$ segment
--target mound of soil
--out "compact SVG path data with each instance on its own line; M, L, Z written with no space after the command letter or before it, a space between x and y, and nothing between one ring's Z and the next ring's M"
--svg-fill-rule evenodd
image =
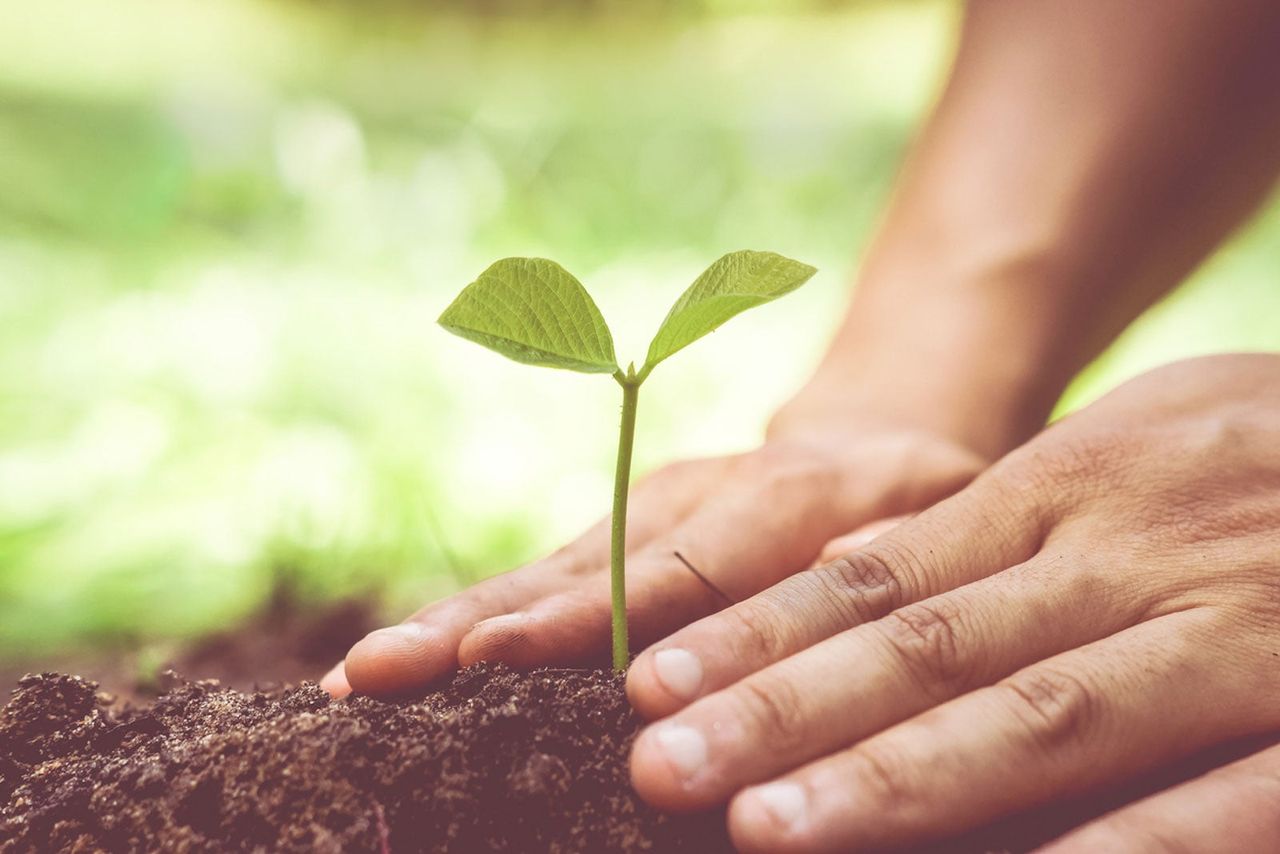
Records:
M447 688L417 700L393 703L358 697L333 702L313 682L285 691L242 693L210 681L178 682L150 706L116 709L91 680L54 674L24 677L0 716L0 852L109 850L406 852L561 851L728 851L723 814L668 817L639 802L628 782L626 755L641 722L626 702L620 677L608 671L546 669L521 674L499 666L478 665L459 672Z
M0 715L0 854L34 851L148 851L467 852L729 852L723 812L690 816L661 815L638 800L630 788L625 760L641 722L626 702L621 677L609 671L544 669L520 674L498 665L477 665L457 673L449 687L418 699L387 703L359 696L333 702L314 682L289 690L241 693L210 679L192 683L170 675L168 691L147 707L121 706L87 679L50 673L24 677ZM1213 748L1115 788L1014 816L965 836L913 849L934 854L1026 852L1093 816L1278 742L1279 733Z

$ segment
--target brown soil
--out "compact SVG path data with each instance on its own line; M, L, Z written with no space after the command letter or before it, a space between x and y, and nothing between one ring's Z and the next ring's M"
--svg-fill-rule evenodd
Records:
M641 722L626 702L620 677L606 671L544 669L523 675L499 666L476 666L460 672L446 689L414 701L390 703L359 697L333 702L313 683L274 693L241 694L210 681L180 682L149 707L117 709L86 679L52 674L25 677L0 715L0 852L181 850L188 851L616 851L728 851L723 815L665 816L642 804L629 787L625 757Z
M541 670L526 675L483 665L460 672L446 689L416 700L388 703L360 697L332 703L316 685L242 693L210 680L191 683L169 676L167 693L147 707L123 706L84 678L49 674L25 677L0 715L0 853L61 850L80 851L511 851L728 851L722 814L678 817L660 815L634 797L627 780L626 755L640 723L625 701L620 678L607 671ZM315 609L269 609L265 616L174 656L199 674L219 674L241 685L263 684L254 672L282 682L319 673L341 654L349 637L334 643L317 627L346 629L358 637L373 620L365 606L349 605L345 620ZM1015 816L965 836L915 850L941 853L1026 852L1095 815L1280 741L1279 733L1217 747L1113 788ZM112 686L136 695L136 685L117 668Z

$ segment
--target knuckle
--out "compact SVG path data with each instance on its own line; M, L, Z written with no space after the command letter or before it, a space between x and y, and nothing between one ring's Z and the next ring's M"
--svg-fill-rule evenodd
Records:
M888 615L876 624L885 635L899 661L928 697L940 701L956 696L972 683L972 669L959 643L964 630L959 610L943 599L932 602L922 602L909 605Z
M1038 744L1047 749L1055 749L1081 741L1093 727L1099 717L1101 709L1100 695L1082 678L1064 671L1045 668L1038 668L1017 674L1000 684L1007 694L1013 713L1023 724L1030 735Z
M916 787L912 784L908 764L882 744L872 741L854 748L850 754L854 762L854 773L859 785L859 791L865 793L876 808L876 813L899 816L909 811L914 804Z
M778 610L756 605L751 599L721 612L722 616L731 622L731 636L744 647L749 656L757 660L774 661L784 653L786 631L781 624Z
M1040 437L1007 457L997 468L1014 492L1039 496L1044 500L1056 499L1060 502L1076 502L1102 493L1126 476L1132 465L1140 439L1116 432L1101 431L1096 429L1071 431L1069 422L1048 430Z
M1272 564L1250 566L1240 571L1240 582L1242 586L1242 600L1255 609L1274 616L1280 614L1280 569Z
M1163 541L1171 544L1217 549L1227 561L1238 564L1250 552L1237 548L1239 544L1261 534L1263 543L1280 525L1280 502L1276 488L1280 483L1280 478L1268 478L1256 467L1250 468L1251 478L1241 480L1236 473L1242 469L1234 467L1215 476L1214 469L1197 461L1198 471L1172 473L1154 486L1159 489L1158 500L1144 501L1132 514L1151 530L1161 532ZM1186 490L1179 487L1190 481L1196 482L1196 490ZM1274 574L1274 563L1264 562L1265 568Z
M792 496L798 498L825 493L839 476L828 460L807 448L783 443L775 443L761 448L744 458L741 474L754 489L777 500L782 500Z
M1201 544L1198 551L1215 562L1212 568L1217 575L1210 584L1205 584L1205 574L1184 572L1179 579L1164 581L1163 587L1175 605L1189 598L1195 603L1213 607L1222 620L1221 631L1230 632L1233 627L1257 628L1266 634L1272 633L1280 617L1280 568L1268 552L1275 550L1275 546L1264 541L1264 537L1253 536L1216 547L1212 544Z
M1192 611L1199 611L1204 621L1198 626L1185 628L1175 642L1192 647L1213 646L1227 660L1234 660L1244 667L1251 669L1254 692L1249 699L1275 696L1280 690L1280 648L1275 629L1280 622L1280 603L1246 596L1229 603L1196 606L1182 611L1188 617ZM1280 588L1274 594L1280 597Z
M904 571L897 561L887 558L889 552L875 547L869 547L844 556L814 571L815 577L821 582L835 605L844 611L847 625L856 625L873 621L891 612L903 603L905 595Z
M740 683L733 689L739 706L744 711L748 725L766 736L771 748L783 752L790 752L800 747L807 740L804 730L804 714L800 696L795 687L785 679L759 674Z

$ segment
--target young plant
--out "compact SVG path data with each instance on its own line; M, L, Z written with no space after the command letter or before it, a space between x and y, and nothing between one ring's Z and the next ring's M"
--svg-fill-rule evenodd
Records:
M795 290L817 272L813 267L770 252L740 251L725 255L710 266L675 302L650 344L644 364L638 372L632 361L625 371L618 365L611 333L595 302L577 279L553 261L537 258L508 258L495 262L459 294L438 320L446 330L487 347L518 362L577 371L612 375L622 388L622 415L616 467L611 528L612 651L614 669L625 670L630 660L625 595L625 536L628 492L639 388L658 364L739 313Z

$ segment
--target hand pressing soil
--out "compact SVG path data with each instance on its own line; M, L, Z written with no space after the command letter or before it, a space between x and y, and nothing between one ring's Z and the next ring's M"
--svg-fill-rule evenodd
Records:
M333 703L314 683L277 693L239 693L212 681L182 682L148 707L114 710L92 681L55 674L25 677L0 715L0 852L91 850L465 852L729 851L723 814L662 816L632 794L626 756L641 722L626 702L620 677L606 671L541 670L526 674L483 664L460 671L446 689L409 702L381 702L360 696Z
M621 678L609 671L546 669L523 674L498 665L478 665L459 672L445 689L412 701L380 702L362 696L334 702L313 683L288 691L242 693L212 681L188 682L173 677L170 690L149 706L118 709L94 682L55 673L25 677L0 715L0 854L37 851L131 851L484 852L729 852L723 811L694 815L662 815L639 800L630 787L626 757L640 724L623 694ZM1008 854L1029 851L1084 820L1258 749L1252 742L1228 745L1111 791L1007 819L967 836L913 849L918 854Z

